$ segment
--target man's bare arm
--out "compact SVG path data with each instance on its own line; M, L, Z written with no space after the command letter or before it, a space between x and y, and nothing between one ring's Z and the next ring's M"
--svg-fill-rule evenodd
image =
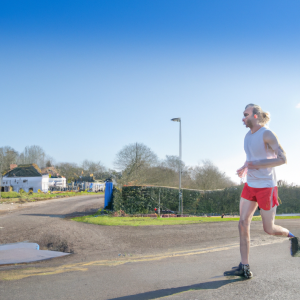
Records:
M236 171L238 176L241 178L245 176L247 173L247 163L248 165L247 161L246 161L243 166Z
M283 164L287 163L286 155L283 149L279 143L277 137L270 131L266 131L264 134L264 142L274 151L277 156L277 158L271 159L265 159L256 161L248 162L248 169L252 169L267 168L279 166Z

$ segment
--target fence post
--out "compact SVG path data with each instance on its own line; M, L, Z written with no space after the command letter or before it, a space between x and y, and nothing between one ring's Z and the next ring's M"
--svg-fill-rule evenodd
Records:
M160 195L161 189L159 189L159 201L158 214L160 217Z

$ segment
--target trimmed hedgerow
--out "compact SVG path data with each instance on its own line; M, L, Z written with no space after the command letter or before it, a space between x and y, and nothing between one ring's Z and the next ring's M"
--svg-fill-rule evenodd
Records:
M300 187L288 186L281 186L283 187L278 187L278 193L282 202L282 204L278 206L277 213L300 213Z
M115 211L122 210L129 214L143 214L152 213L155 207L159 208L159 197L161 210L168 210L176 212L178 211L179 201L178 189L166 187L140 186L123 186L122 191L114 189L113 193L113 208ZM227 188L223 190L206 191L183 189L182 190L184 214L188 214L198 215L210 213L213 214L229 213L236 214L238 213L238 205L242 187L235 187Z
M178 211L179 201L178 189L166 187L142 186L124 186L121 190L114 188L113 193L113 198L112 207L114 211L122 210L128 214L142 214L153 213L155 207L159 208L159 196L161 210L170 210L176 212ZM183 203L183 210L185 214L197 215L208 214L239 214L239 209L240 195L244 185L240 185L220 190L207 191L186 189L182 189ZM279 187L279 193L283 204L278 207L277 213L300 213L300 187Z

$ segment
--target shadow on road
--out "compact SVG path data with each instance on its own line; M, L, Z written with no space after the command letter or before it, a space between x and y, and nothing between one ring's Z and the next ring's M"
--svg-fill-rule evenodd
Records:
M23 214L21 215L32 216L48 217L59 218L66 218L68 219L76 217L91 215L96 213L99 209L100 208L95 208L97 209L91 209L84 211L78 211L67 214Z
M239 278L223 280L213 281L201 283L193 285L186 286L174 288L157 290L139 294L119 297L117 298L112 298L108 300L147 300L154 299L162 297L170 296L176 294L193 290L196 290L217 289L223 286L231 283L240 281L244 280L243 278L239 277Z

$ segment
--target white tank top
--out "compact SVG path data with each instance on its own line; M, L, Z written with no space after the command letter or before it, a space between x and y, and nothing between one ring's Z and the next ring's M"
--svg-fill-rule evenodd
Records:
M247 161L252 161L264 159L268 159L277 158L277 157L273 150L265 144L263 138L264 132L268 130L268 129L262 126L259 130L252 134L250 129L246 135L244 142L244 149L246 153ZM261 168L257 170L255 169L248 169L247 176L247 183L249 187L258 188L264 188L277 186L277 182L276 178L275 169L273 168Z

